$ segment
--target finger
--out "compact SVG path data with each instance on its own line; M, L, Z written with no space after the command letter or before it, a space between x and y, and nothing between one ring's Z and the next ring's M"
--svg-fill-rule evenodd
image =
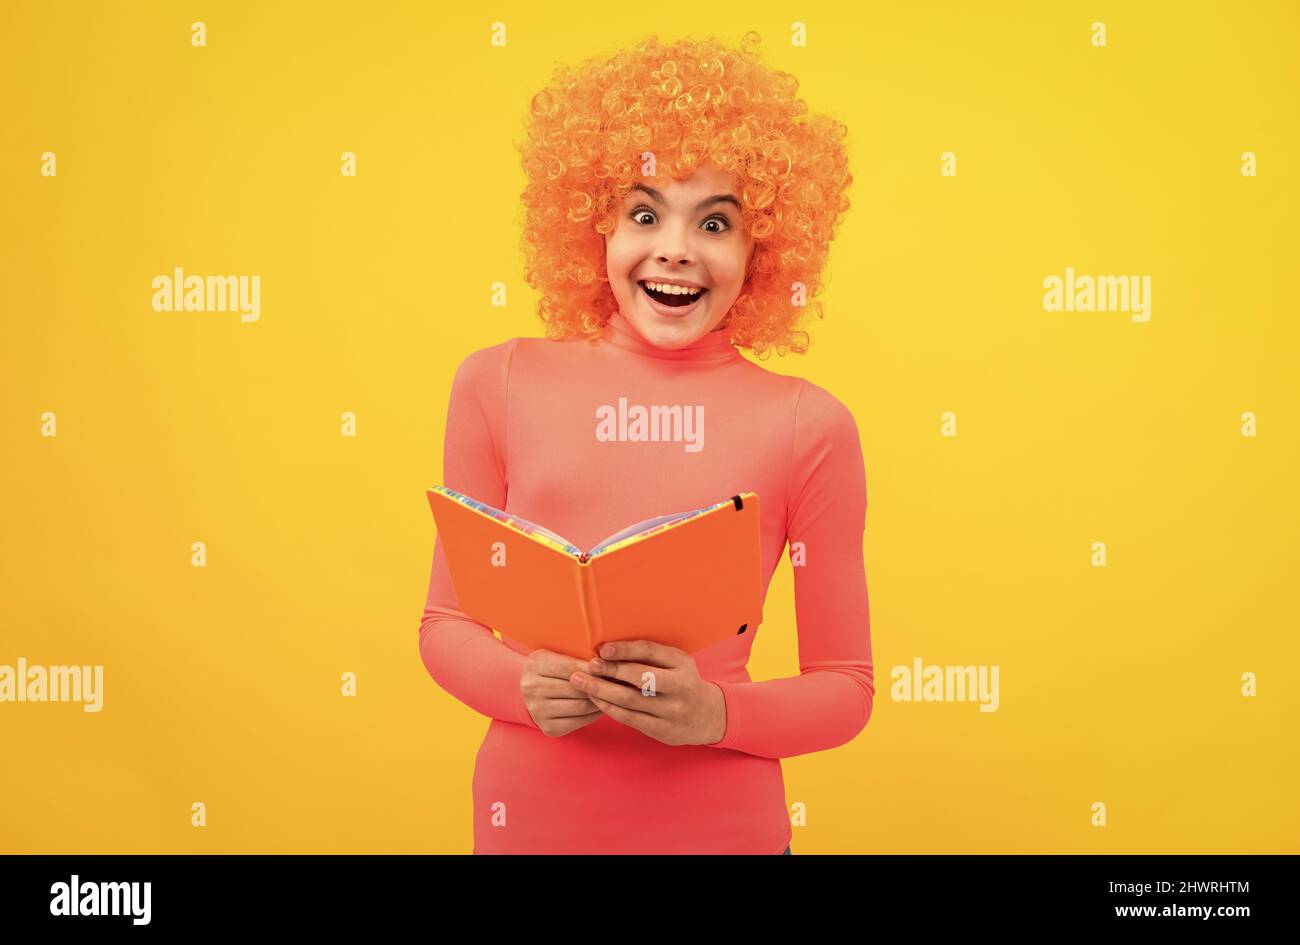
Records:
M658 733L662 731L663 724L660 719L601 699L593 696L591 700L601 710L612 718L651 737L658 738Z
M567 679L574 671L584 669L589 661L546 650L533 651L530 657L533 661L533 669L539 675L562 679Z
M631 660L654 664L659 667L670 668L680 665L689 655L678 648L660 644L650 640L629 640L606 643L601 645L597 657L608 660Z
M563 679L558 679L551 677L538 676L533 678L525 686L527 692L532 695L543 698L584 698L585 694L576 688L569 682L567 677Z
M597 659L590 661L588 672L606 679L618 680L642 691L652 685L654 691L660 694L673 691L674 687L671 680L671 670L660 667L632 661L616 661Z
M546 718L554 719L576 717L585 717L599 711L590 700L584 696L580 699L545 699L539 705L537 715Z
M641 690L584 673L575 673L573 679L574 685L594 702L599 699L633 711L658 716L658 707L664 704L657 696L653 697L642 694Z

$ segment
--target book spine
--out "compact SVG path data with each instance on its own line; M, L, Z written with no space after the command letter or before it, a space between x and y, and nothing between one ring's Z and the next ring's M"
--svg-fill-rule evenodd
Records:
M588 645L593 657L596 653L598 645L603 641L603 624L600 613L594 571L594 562L585 555L578 559L576 570L576 580L581 612L583 616Z

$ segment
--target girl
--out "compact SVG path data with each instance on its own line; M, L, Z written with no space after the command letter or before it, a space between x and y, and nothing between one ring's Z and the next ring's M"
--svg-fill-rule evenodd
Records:
M766 370L743 356L740 349L806 352L795 324L819 288L828 247L851 185L841 124L826 118L807 118L793 77L760 64L749 33L737 51L712 40L661 46L654 37L612 58L558 70L549 88L535 95L523 144L526 276L539 293L546 338L515 338L468 354L454 375L446 424L443 481L449 488L544 525L586 548L634 520L699 508L748 490L760 495L763 593L788 541L795 589L800 675L754 683L745 669L754 634L749 632L691 655L644 638L608 645L590 661L527 648L470 619L460 610L439 539L419 636L423 664L443 689L492 720L476 758L473 785L474 853L788 853L791 836L780 759L845 744L865 727L872 711L874 688L863 545L866 503L865 471L855 418L837 398L812 382ZM626 404L675 408L699 420L691 441L597 437L597 409ZM642 695L641 679L655 673L655 695Z

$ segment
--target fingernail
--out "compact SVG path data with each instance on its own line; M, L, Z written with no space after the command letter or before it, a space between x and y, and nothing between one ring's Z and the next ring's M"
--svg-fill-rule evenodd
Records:
M571 678L571 682L576 686L581 686L584 681L584 677L579 673L575 673Z
M599 659L593 659L591 662L591 668L593 672L600 673L605 669L605 665L603 661Z
M601 655L607 658L612 658L615 654L615 647L611 644L605 644L601 650Z

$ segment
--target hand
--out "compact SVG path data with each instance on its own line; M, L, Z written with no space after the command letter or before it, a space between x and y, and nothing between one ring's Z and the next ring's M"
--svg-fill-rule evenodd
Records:
M681 650L646 640L635 640L603 644L598 657L590 661L589 672L575 672L569 679L601 712L668 745L710 745L719 742L726 733L726 707L722 690L714 683L701 679L693 657Z
M529 713L544 734L554 737L568 734L601 718L603 713L583 693L572 686L567 679L575 669L586 669L587 661L539 648L528 655L520 680L520 690Z

